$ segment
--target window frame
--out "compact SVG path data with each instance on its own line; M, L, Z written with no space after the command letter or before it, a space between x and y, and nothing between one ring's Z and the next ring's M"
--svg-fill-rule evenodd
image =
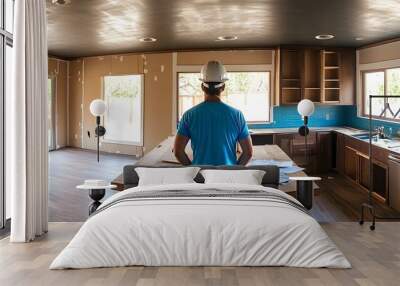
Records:
M142 92L141 95L141 122L140 127L141 125L140 134L140 141L134 142L118 140L107 139L103 138L101 142L108 144L118 144L123 145L143 147L144 145L144 117L145 119L144 110L145 90L144 74L140 73L128 73L126 74L122 73L120 74L108 74L104 75L101 77L102 89L102 98L107 104L107 101L105 95L105 77L131 76L140 76L141 80L141 88ZM103 123L107 131L107 126L105 125L106 121L106 114L104 114L103 119Z
M387 74L388 70L396 69L400 69L400 66L392 66L394 67L379 68L363 70L361 72L361 82L362 80L361 89L361 102L362 100L361 109L361 115L364 117L369 117L369 114L366 113L366 92L366 79L365 81L366 74L372 73L383 72L384 76L384 95L388 94L387 93ZM396 123L400 122L400 118L391 118L386 116L386 112L385 110L385 115L381 117L381 116L374 115L370 116L374 119L387 121L396 122ZM388 103L389 98L384 98L384 104ZM400 96L399 94L399 98L400 100Z
M268 119L267 121L246 121L247 124L255 125L258 124L271 124L273 120L272 121L273 93L274 86L273 79L273 72L274 72L272 64L261 64L259 65L225 65L226 70L229 74L229 72L268 72L269 74L268 81L269 79L269 91L266 95L269 105ZM175 88L176 95L175 99L176 109L176 124L178 124L180 119L179 118L179 74L184 73L200 73L201 71L202 65L181 65L177 67L175 72L176 74L176 90Z

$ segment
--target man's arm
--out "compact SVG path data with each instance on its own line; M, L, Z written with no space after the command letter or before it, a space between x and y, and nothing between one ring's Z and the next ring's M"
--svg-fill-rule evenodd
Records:
M174 149L174 154L178 161L183 165L191 165L191 162L185 151L185 148L189 140L189 138L185 136L178 134L177 134L175 138Z
M241 140L239 140L239 143L242 150L242 153L239 158L237 162L238 165L242 165L245 166L251 159L253 155L253 148L251 138L250 136L247 137Z

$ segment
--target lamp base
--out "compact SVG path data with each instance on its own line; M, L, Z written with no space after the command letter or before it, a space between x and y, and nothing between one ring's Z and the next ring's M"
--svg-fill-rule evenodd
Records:
M106 129L102 126L97 126L95 130L95 132L96 136L100 136L100 137L105 135L106 131Z
M306 125L302 125L304 126L299 127L298 132L301 136L307 136L309 133L309 129Z

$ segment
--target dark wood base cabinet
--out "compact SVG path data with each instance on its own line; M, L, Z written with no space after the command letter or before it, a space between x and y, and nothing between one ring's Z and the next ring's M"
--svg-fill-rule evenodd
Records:
M331 132L310 132L307 138L307 148L306 150L305 138L296 133L278 134L274 134L274 144L278 145L298 166L305 168L307 174L321 174L329 172L332 168L333 159L332 158L332 141Z
M336 148L337 171L345 175L347 178L368 191L370 187L370 176L371 178L368 151L368 143L342 134L338 134ZM374 146L372 150L372 184L373 196L377 199L384 202L388 199L388 159L389 153L387 150Z

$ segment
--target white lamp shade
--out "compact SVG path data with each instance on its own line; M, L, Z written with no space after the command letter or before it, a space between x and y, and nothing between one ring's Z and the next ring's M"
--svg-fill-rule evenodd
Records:
M100 116L104 114L106 110L106 105L104 101L100 99L96 99L92 101L90 105L90 111L93 116Z
M314 103L310 100L308 99L304 99L299 102L297 107L298 111L299 114L303 116L309 116L313 113L315 108Z

